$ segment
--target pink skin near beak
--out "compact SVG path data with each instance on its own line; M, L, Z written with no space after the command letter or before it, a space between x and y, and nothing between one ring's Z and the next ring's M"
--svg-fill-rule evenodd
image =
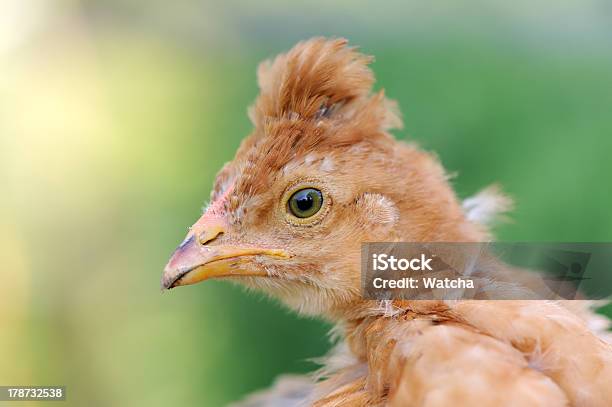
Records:
M268 276L265 271L248 271L240 266L249 262L249 256L263 255L280 258L286 258L290 257L284 250L242 245L209 245L213 240L226 231L227 223L223 217L207 211L191 228L185 239L175 251L164 270L161 283L163 289L169 289L177 286L194 284L201 281L212 278L239 276Z

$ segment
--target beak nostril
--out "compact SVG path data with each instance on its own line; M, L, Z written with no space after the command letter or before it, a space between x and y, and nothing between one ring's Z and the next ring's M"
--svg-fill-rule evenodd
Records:
M204 231L198 235L198 241L201 245L205 245L213 241L223 234L223 232L222 231L212 230L209 229Z
M226 230L227 224L223 218L209 216L205 214L194 224L190 230L189 235L193 236L195 245L203 246L208 244L224 233Z

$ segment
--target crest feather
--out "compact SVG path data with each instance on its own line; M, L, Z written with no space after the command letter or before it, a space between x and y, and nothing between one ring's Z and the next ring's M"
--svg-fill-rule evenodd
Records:
M240 169L240 177L233 194L253 195L266 190L278 172L290 161L298 160L315 151L322 153L334 149L347 148L360 143L376 144L381 148L387 148L393 139L385 130L402 126L396 103L385 98L383 90L372 94L374 76L368 65L372 58L358 52L343 39L315 38L298 44L288 52L260 65L258 75L260 94L249 113L255 127L251 135L243 141L236 155L234 166Z
M260 93L250 114L252 120L257 127L263 125L267 119L295 119L346 118L355 114L359 107L369 102L374 76L368 65L374 58L357 52L355 48L349 46L346 39L327 40L323 38L315 38L297 44L289 51L261 64L258 70L258 80ZM390 102L379 96L376 106L368 106L378 111L379 128L384 129L402 126L396 111Z

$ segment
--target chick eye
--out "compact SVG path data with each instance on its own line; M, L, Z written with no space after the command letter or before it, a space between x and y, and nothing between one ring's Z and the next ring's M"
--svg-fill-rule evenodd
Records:
M307 218L313 216L322 208L323 198L321 191L311 188L305 188L294 193L288 200L288 209L293 215L299 218Z

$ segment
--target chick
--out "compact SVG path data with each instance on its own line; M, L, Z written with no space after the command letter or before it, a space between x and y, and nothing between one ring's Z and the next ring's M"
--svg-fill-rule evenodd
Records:
M372 59L347 46L347 40L317 38L297 44L292 50L260 65L258 71L259 95L249 114L255 130L243 141L233 160L225 165L216 178L209 205L170 259L161 281L165 289L213 278L232 280L270 294L301 314L314 315L335 322L341 341L327 359L317 378L282 378L272 390L251 397L244 405L389 406L606 406L612 399L612 347L589 328L588 322L597 318L583 305L575 313L556 301L367 301L361 296L360 249L362 241L482 242L492 238L480 219L488 219L493 211L508 205L506 200L489 191L462 206L448 182L448 177L435 156L407 143L396 141L387 131L402 126L396 106L380 92L372 93L374 78L368 64Z

